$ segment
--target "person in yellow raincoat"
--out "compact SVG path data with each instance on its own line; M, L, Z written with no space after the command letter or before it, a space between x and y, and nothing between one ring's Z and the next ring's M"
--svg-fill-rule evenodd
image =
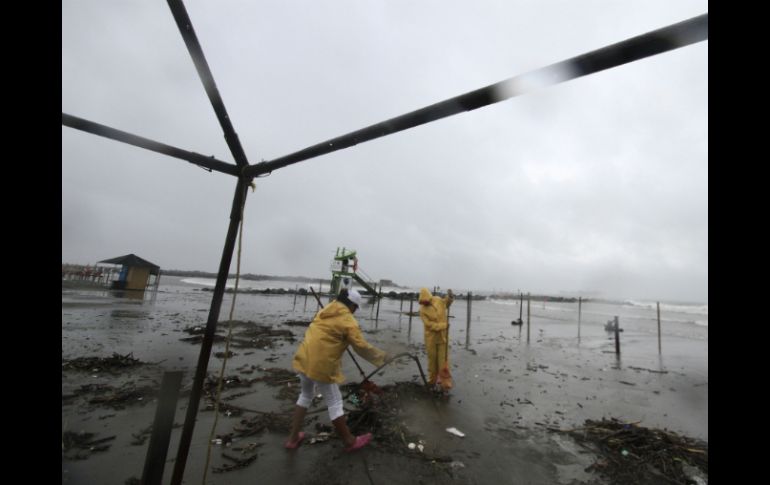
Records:
M448 345L448 309L454 299L451 288L447 293L446 297L433 296L427 288L421 288L419 296L420 310L420 316L424 324L424 335L425 345L428 357L429 385L435 385L439 372L446 362Z
M347 426L343 410L343 400L338 384L345 381L341 366L342 355L350 344L360 356L376 366L383 365L387 356L385 352L374 347L365 340L353 314L362 304L362 297L355 289L343 289L336 300L325 306L316 316L309 326L299 347L294 356L292 366L299 374L301 385L301 393L296 403L290 434L284 445L287 449L296 449L305 437L304 433L300 431L308 408L314 396L314 385L325 398L331 421L345 445L345 451L352 451L362 448L371 440L373 434L369 433L354 437Z

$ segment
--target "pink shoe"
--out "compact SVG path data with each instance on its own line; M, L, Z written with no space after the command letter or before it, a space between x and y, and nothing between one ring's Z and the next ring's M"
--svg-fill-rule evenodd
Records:
M297 440L296 440L292 442L289 441L285 442L284 447L287 449L294 449L298 448L306 436L304 432L299 432Z
M354 442L351 446L344 448L344 452L350 452L355 451L362 448L370 442L372 438L372 433L367 433L356 437Z

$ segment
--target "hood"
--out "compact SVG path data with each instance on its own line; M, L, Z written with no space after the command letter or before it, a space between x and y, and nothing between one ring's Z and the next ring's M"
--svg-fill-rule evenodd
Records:
M333 318L341 315L344 313L350 313L349 308L344 304L340 302L335 300L321 310L319 317L323 319Z

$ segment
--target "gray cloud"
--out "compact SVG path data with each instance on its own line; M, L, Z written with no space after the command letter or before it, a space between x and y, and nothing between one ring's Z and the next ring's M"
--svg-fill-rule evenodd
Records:
M259 180L246 205L243 272L325 277L336 246L357 248L367 274L411 285L556 292L598 291L608 296L695 301L708 300L708 42L703 42L290 166ZM315 143L421 107L708 11L706 1L549 2L346 2L332 5L313 2L187 2L186 6L232 120L251 163L273 159ZM84 263L133 252L166 268L217 270L235 183L229 176L204 171L185 162L62 127L62 260ZM62 4L62 111L218 159L232 160L214 114L166 4L155 2L109 3L87 0Z

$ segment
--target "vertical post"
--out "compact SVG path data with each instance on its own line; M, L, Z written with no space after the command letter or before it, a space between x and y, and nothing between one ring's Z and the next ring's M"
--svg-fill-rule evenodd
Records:
M380 308L380 304L382 296L382 283L380 283L380 287L377 296L377 307L375 321L376 325L378 322L379 312Z
M614 325L615 339L616 355L620 355L620 351L619 330L619 323L618 316L614 316Z
M410 293L410 297L409 316L409 333L411 333L412 316L413 308L413 299Z
M523 321L522 320L523 313L523 294L520 290L520 311L519 322Z
M245 200L249 179L239 177L232 204L229 224L209 313L186 413L171 481L171 485L180 485L183 477L202 392L202 388L206 375L215 332L221 308L222 300L235 246L236 238L242 215L242 208Z
M403 310L403 303L404 297L403 292L400 297L400 310L398 311L402 312Z
M527 311L527 343L531 342L530 341L530 310L531 298L529 293L528 292Z
M580 335L581 337L580 331L581 323L582 303L582 297L579 297L579 305L578 324L578 340L580 340Z
M182 378L183 371L163 372L158 402L147 452L141 483L145 485L161 485L174 418L178 396Z
M296 309L296 305L297 295L298 285L295 285L294 299L293 308L292 312L293 311Z
M658 340L659 354L662 353L661 340L661 329L660 308L660 304L661 303L657 302L657 313L658 335Z
M373 302L370 309L370 319L372 319L374 314L375 306ZM374 289L373 297L376 298L377 296L377 285L375 282L373 290Z
M305 297L303 309L303 314L306 311L307 297L308 296L307 293L305 293Z
M468 290L467 297L467 312L466 335L466 348L469 344L469 338L471 318L472 293Z

